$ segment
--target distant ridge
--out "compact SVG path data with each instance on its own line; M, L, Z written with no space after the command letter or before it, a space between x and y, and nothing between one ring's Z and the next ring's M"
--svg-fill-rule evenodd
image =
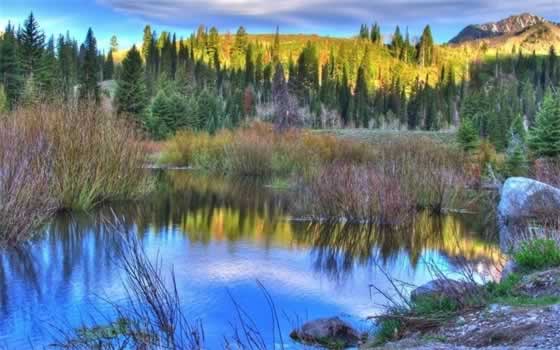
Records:
M474 24L466 27L456 36L449 41L449 43L458 44L470 41L481 39L491 38L503 35L514 34L541 23L553 23L542 17L527 13L523 13L523 14L511 16L497 22L492 22L484 24Z

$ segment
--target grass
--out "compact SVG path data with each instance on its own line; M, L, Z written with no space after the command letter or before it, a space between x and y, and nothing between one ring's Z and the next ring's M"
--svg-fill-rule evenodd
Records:
M17 120L4 118L0 118L0 245L14 245L32 238L35 229L45 222L57 208L57 201L52 195L50 187L54 176L54 170L50 161L53 151L48 142L44 130L38 127L25 129L19 128Z
M520 268L527 270L537 270L547 268L560 266L560 248L557 242L551 239L533 239L522 243L519 247L513 254L514 261L518 264Z
M163 165L188 166L210 172L222 174L276 178L275 182L298 184L306 195L302 207L309 208L305 216L323 219L347 219L353 221L372 221L385 223L397 220L400 216L420 208L426 208L438 212L455 205L458 197L466 185L465 164L469 161L458 148L419 134L388 138L375 144L322 132L303 130L292 130L282 133L277 133L269 123L254 123L232 131L226 130L213 134L181 131L165 143L160 161Z
M460 311L462 307L459 303L449 298L423 297L412 302L407 306L395 307L389 310L387 314L378 319L377 328L374 335L374 344L380 345L392 340L397 340L401 336L405 329L409 330L413 328L420 330L424 328L432 328L449 320L456 316Z
M270 124L256 122L244 127L232 131L223 130L213 135L206 133L195 133L187 131L181 131L165 143L160 159L160 163L165 165L188 166L216 173L244 176L276 176L307 175L321 164L346 159L357 162L364 162L372 157L372 153L367 144L341 140L331 135L319 135L305 130L294 130L283 133L276 133Z
M560 295L547 295L539 296L527 295L521 291L524 284L524 276L528 273L553 267L560 266L560 250L556 241L544 239L535 239L525 242L514 254L514 258L523 271L519 273L513 273L504 278L499 282L490 282L477 290L476 294L460 302L444 297L424 297L418 300L413 300L390 308L387 313L378 318L378 327L374 337L377 345L397 339L405 332L422 332L442 325L449 320L471 310L485 307L492 304L509 305L515 307L535 307L546 306L560 303Z
M87 210L106 201L134 198L151 189L152 183L149 174L143 168L145 158L144 149L132 125L124 119L109 114L94 106L85 105L41 104L22 108L1 116L0 122L0 242L12 245L27 240L56 210Z
M377 144L403 138L428 138L434 141L440 142L447 145L454 145L456 142L456 132L447 130L441 131L425 131L393 130L371 129L338 129L334 130L317 130L316 133L321 134L330 134L341 138L365 142L372 144Z

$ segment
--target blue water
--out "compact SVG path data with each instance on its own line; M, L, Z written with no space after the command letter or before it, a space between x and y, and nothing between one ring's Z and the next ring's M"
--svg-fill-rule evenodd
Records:
M341 316L365 332L372 328L366 317L379 313L386 301L369 287L372 283L388 292L391 288L380 269L403 281L419 285L431 278L425 262L434 263L444 271L455 272L459 263L470 263L481 274L496 274L492 266L500 257L496 245L484 239L474 218L420 216L412 230L387 233L316 226L290 220L296 194L272 191L259 182L214 178L179 171L160 174L157 192L135 203L113 204L112 209L126 220L152 259L160 258L164 272L174 271L184 312L188 319L203 323L207 349L219 349L238 323L233 298L259 327L265 341L272 346L271 313L259 281L273 298L285 343L297 348L288 338L291 329L304 321L320 317ZM89 214L60 215L34 242L18 250L3 251L0 255L0 345L10 349L43 348L61 336L57 329L71 329L83 324L102 323L115 314L110 303L124 303L127 295L123 286L124 275L117 261L112 231L100 223L100 218L109 216L109 207Z

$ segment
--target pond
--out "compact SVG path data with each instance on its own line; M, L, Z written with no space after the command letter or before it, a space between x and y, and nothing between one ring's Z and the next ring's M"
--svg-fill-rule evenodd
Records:
M166 171L157 174L159 184L156 193L138 202L114 204L111 209L130 224L151 258L160 258L165 273L173 269L185 314L191 320L201 320L208 349L222 348L224 336L232 334L237 321L236 302L258 326L264 339L272 343L271 313L260 283L273 298L284 338L290 347L298 347L287 340L290 329L304 321L321 317L340 316L366 332L372 326L365 319L380 312L385 302L369 285L391 290L384 273L406 282L418 285L431 279L429 265L434 264L444 272L453 273L466 262L480 274L496 276L496 264L501 258L497 244L485 238L484 223L476 216L441 216L419 215L412 227L391 232L355 227L330 227L292 220L297 193L273 190L256 181L213 178L186 171ZM107 300L118 304L126 299L122 270L116 259L113 233L98 218L111 214L107 207L94 213L59 215L36 241L18 250L3 251L0 255L0 347L23 349L48 345L59 335L55 329L103 321L113 311Z

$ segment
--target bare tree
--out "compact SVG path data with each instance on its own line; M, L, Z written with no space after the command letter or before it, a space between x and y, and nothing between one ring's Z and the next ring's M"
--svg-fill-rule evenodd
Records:
M272 87L272 94L274 109L274 117L276 129L281 132L300 125L300 117L297 110L297 100L289 93L283 67L280 63L278 63L275 70Z

